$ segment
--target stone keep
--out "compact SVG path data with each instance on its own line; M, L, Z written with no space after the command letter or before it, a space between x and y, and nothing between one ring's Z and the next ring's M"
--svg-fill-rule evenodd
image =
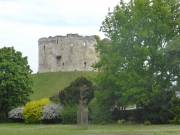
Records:
M96 36L81 36L77 34L68 34L65 36L59 36L44 38L40 38L38 42L39 46L39 73L46 72L69 71L93 71L92 65L96 62L98 61L97 55L95 50L95 46L97 43L95 37Z

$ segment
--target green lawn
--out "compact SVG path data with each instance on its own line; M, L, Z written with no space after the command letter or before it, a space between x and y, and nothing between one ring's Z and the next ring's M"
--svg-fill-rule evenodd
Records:
M85 130L86 129L81 129L75 125L35 125L15 124L0 124L0 135L180 135L180 126L172 125L153 125L149 126L139 125L107 125L103 126L99 125L93 125L89 126L89 128Z
M94 72L79 72L75 71L73 72L54 72L48 73L34 74L33 77L33 83L34 81L33 89L34 93L31 96L31 98L32 100L47 97L49 97L56 93L60 90L69 85L70 83L71 82L77 78L77 77L84 76L90 79L91 79L98 73Z

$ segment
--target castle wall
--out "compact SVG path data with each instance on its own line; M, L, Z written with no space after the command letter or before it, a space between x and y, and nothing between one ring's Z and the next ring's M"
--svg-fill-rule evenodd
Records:
M96 62L98 61L97 55L95 50L96 40L94 36L87 36L83 37L76 34L69 34L65 36L59 36L39 39L39 73L46 72L69 71L92 71L93 69L91 66Z

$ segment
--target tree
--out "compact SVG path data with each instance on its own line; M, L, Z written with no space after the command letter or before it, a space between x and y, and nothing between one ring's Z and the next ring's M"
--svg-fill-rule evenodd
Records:
M87 105L91 100L94 96L94 92L95 86L93 86L92 82L88 80L84 77L80 77L78 78L72 82L71 83L70 85L63 89L64 90L59 91L59 94L52 97L51 98L52 101L59 102L63 104L64 105L78 105L81 99L83 102L83 103Z
M113 12L109 13L103 22L101 29L111 41L104 45L103 41L98 40L97 49L100 55L100 61L95 65L101 73L97 79L102 93L106 93L106 91L111 91L111 94L106 96L111 96L112 105L108 107L118 106L121 110L125 109L129 105L136 104L138 108L144 109L145 119L150 120L155 123L167 122L170 117L168 109L170 105L169 101L175 94L174 86L173 82L179 79L179 72L173 72L174 65L170 64L167 55L166 48L171 45L167 43L180 34L180 14L179 10L180 4L177 0L132 0L127 4L122 1L115 8ZM162 113L164 118L155 119L161 115ZM157 115L150 117L149 113ZM169 115L166 118L165 115Z
M10 48L5 47L0 49L0 119L2 120L7 118L7 113L12 109L18 106L23 105L29 100L29 95L32 91L31 89L32 83L31 72L32 72L29 66L27 61L27 57L23 57L21 53L22 52L15 51L13 47L8 47Z
M175 83L177 85L175 85L176 87L175 88L177 92L179 90L180 92L180 37L178 34L178 36L174 38L168 43L168 47L166 49L166 57L168 62L166 63L168 63L167 66L172 75L171 77L171 81Z

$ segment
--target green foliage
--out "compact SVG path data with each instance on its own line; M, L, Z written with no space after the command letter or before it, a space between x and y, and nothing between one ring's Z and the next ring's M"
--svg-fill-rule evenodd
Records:
M173 116L171 111L170 110L172 106L171 102L174 95L174 94L170 92L165 91L162 93L158 93L157 95L153 95L149 101L148 104L143 106L143 115L144 119L150 121L152 123L169 123L169 120L172 119Z
M94 95L94 87L91 81L88 80L84 77L80 77L75 80L76 81L71 82L71 84L67 87L63 89L65 90L60 91L58 97L56 94L55 96L51 98L53 101L54 97L59 99L61 104L68 105L72 105L76 104L75 105L79 104L80 96L81 91L84 99L83 100L88 104L93 97Z
M25 105L23 113L24 117L26 123L39 123L41 120L41 118L43 114L43 107L49 104L50 102L48 98L45 98L40 100L34 101L29 102Z
M66 106L65 106L63 111L61 115L63 125L64 124L73 124L77 123L77 115L78 107L74 105L68 105Z
M169 123L176 124L180 124L180 98L173 98L172 102L172 106L171 111L173 115L173 119L169 121L171 122Z
M90 116L90 121L91 119L92 123L101 124L111 123L112 121L112 113L111 109L112 105L110 101L112 100L110 99L109 99L107 95L111 93L103 93L97 92L96 94L96 98L95 98L90 102L89 106Z
M125 108L130 105L136 104L138 108L142 108L144 111L144 119L147 119L155 123L167 123L171 116L170 111L169 113L171 99L175 96L175 92L179 84L180 73L179 62L179 51L176 51L179 47L180 21L180 14L179 9L180 5L177 0L133 0L127 4L122 1L116 7L113 12L108 14L102 25L101 30L112 41L110 42L98 40L97 50L100 55L100 61L96 64L96 68L101 72L97 78L97 81L101 94L111 91L109 95L105 94L106 97L112 106L117 106L121 108ZM97 97L98 103L101 99ZM173 51L171 48L173 43Z
M146 121L145 120L144 125L151 125L151 122L150 121Z
M122 120L118 120L117 123L120 124L125 124L126 122L123 118Z
M26 103L29 99L30 92L31 94L32 92L31 87L32 85L31 70L29 66L27 61L27 57L23 57L21 53L22 52L15 51L14 48L7 48L5 47L0 49L0 120L3 119L7 118L8 111L9 111L12 109L22 105Z
M168 63L167 67L171 72L172 73L175 75L175 79L174 77L173 80L177 85L174 86L174 88L176 91L180 91L180 66L179 68L180 62L180 43L179 45L180 41L180 36L177 36L171 40L168 44L168 48L167 46L166 51L167 55L166 56Z

